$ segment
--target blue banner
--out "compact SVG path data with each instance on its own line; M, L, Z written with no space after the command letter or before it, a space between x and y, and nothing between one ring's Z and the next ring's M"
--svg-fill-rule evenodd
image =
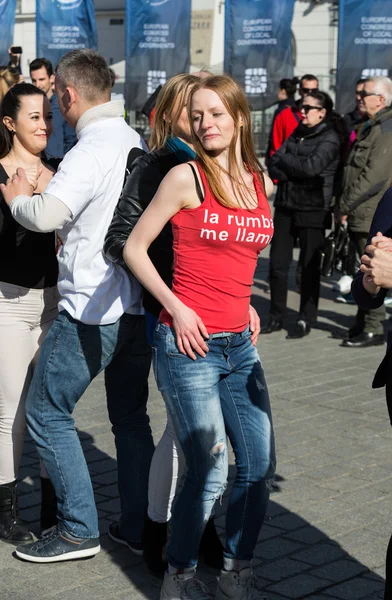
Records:
M159 85L163 85L169 78L179 73L189 72L190 62L191 1L192 0L127 0L126 27L126 88L125 92L127 109L140 110L148 98Z
M380 75L392 77L392 3L388 0L339 0L339 25L337 75L337 109L341 114L353 109L355 105L355 87L357 79Z
M94 4L93 0L37 0L36 28L37 32L37 57L44 57L51 61L54 68L61 57L71 50L85 48L97 49L97 35Z
M276 96L280 79L293 77L293 57L291 27L295 0L225 0L225 47L224 70L237 79L244 89L252 109L258 110L266 108L276 102Z
M4 66L8 64L10 58L8 52L9 47L13 45L13 41L16 6L16 0L0 0L0 65Z

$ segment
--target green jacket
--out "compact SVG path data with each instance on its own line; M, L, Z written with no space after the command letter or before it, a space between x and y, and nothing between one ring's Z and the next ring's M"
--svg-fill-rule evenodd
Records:
M339 207L341 214L348 215L348 224L351 231L363 232L367 233L370 229L371 222L379 201L392 182L392 106L382 110L366 122L359 128L357 137L348 156L344 169L342 193L339 202Z

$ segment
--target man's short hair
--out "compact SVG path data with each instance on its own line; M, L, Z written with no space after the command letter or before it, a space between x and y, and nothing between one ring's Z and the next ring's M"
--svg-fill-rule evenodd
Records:
M53 75L53 67L51 62L47 59L43 57L41 58L37 58L32 61L29 65L30 75L32 71L34 71L38 70L42 68L45 68L48 76L49 77Z
M366 78L359 78L356 82L355 87L359 85L365 84L366 80Z
M108 66L104 58L96 51L89 49L80 49L70 51L61 58L56 68L56 75L61 79L65 86L73 86L84 99L88 102L93 103L105 96L110 98L111 84L111 79Z
M375 83L374 92L384 97L386 106L389 107L392 103L392 81L389 77L383 76L373 76L375 77L370 77L366 79L365 83L368 82Z
M308 81L312 81L314 80L318 82L318 78L315 75L311 74L306 74L302 76L300 80L300 86L302 87L303 82Z

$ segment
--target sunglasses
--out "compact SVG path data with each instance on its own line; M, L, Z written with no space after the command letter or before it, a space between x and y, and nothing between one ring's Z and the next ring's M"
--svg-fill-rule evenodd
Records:
M300 89L303 93L307 94L308 93L317 92L318 90L318 88L311 88L301 87Z
M381 94L374 93L368 92L363 89L356 94L356 95L360 97L362 99L366 97L373 96L381 96Z
M322 107L318 107L305 104L304 103L301 107L301 111L304 111L305 114L308 114L310 110L316 109L317 110L322 110Z

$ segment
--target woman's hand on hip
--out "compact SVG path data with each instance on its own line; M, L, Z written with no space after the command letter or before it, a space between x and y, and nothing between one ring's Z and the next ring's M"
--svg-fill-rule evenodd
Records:
M209 350L205 341L209 336L205 326L202 320L193 310L183 304L181 307L172 313L173 327L176 333L176 338L178 347L181 353L190 357L191 359L196 360L196 353L204 358Z

